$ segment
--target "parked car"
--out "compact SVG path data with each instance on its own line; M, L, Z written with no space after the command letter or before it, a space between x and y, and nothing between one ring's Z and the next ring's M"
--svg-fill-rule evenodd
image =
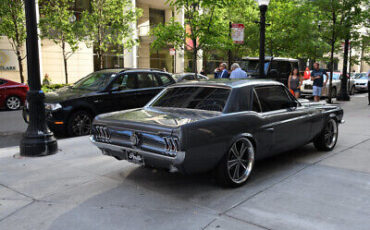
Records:
M265 64L264 69L266 78L278 81L282 83L287 86L288 84L288 79L291 72L296 67L299 71L299 63L298 59L287 58L273 57L265 57ZM259 73L259 57L247 57L242 59L241 65L242 69L246 71L249 77L256 78L260 78Z
M337 95L339 94L341 86L341 80L342 74L339 72L333 72L332 85L332 89L331 93L333 98L338 96ZM304 96L312 96L313 86L313 81L310 79L302 81L301 91L301 95ZM347 85L349 94L352 95L355 93L355 80L348 77ZM327 97L329 93L329 80L326 85L326 86L323 87L322 92L322 97ZM324 83L326 80L326 75L324 75ZM328 71L328 76L330 76L330 74Z
M29 88L26 84L20 83L5 79L1 78L0 79L0 108L5 108L11 110L16 110L20 109L22 105L24 105L26 99L26 95L29 89Z
M331 151L336 144L338 136L338 123L342 122L343 110L338 106L306 102L302 104L293 97L284 85L275 81L259 80L242 80L236 81L219 79L218 81L207 81L180 83L168 87L161 92L144 107L99 115L94 119L91 141L102 150L103 154L109 155L121 160L127 160L138 164L167 169L171 172L179 171L186 174L205 172L215 170L219 182L224 185L233 186L238 186L246 182L253 168L255 160L260 159L299 147L312 141L318 150Z
M210 79L206 76L200 74L196 74L196 75L193 73L175 73L177 74L173 74L172 76L176 81L177 82L181 82L187 80L206 80Z
M356 91L360 92L365 91L369 90L368 89L368 78L367 73L358 73L360 74L356 75L354 80L355 82L355 87Z
M50 129L54 132L73 136L86 135L90 134L92 121L95 115L113 111L142 107L165 87L176 82L169 73L157 70L149 69L107 69L94 72L83 78L70 87L65 87L50 93L46 93L45 103L45 107L47 115L47 123ZM28 110L26 107L23 114L26 121L28 116Z

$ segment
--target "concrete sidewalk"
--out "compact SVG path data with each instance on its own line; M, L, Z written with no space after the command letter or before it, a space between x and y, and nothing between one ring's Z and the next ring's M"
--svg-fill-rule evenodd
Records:
M211 175L184 176L140 167L102 155L89 141L88 137L72 138L59 141L60 150L56 155L39 158L17 158L18 148L14 147L0 149L0 229L139 229L304 229L370 229L370 106L367 106L367 98L352 98L351 102L343 103L346 123L340 127L340 136L335 150L329 153L317 152L311 144L290 152L257 163L253 175L245 186L235 189L226 189L218 187Z

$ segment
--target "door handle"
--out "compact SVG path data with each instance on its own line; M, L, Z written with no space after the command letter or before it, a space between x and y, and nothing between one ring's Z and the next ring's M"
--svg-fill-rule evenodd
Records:
M274 128L272 127L264 129L269 132L274 132Z

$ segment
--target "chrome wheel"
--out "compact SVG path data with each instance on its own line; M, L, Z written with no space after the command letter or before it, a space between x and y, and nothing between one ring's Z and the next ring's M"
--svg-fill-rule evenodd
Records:
M91 131L91 126L92 120L90 116L86 113L81 112L76 114L71 121L72 134L76 136L87 135L89 135Z
M246 181L250 174L252 170L254 162L254 149L252 143L246 138L241 138L233 144L228 152L227 163L227 170L229 178L233 183L240 184Z
M6 101L6 105L8 109L12 110L16 110L20 108L21 104L21 102L19 98L15 96L13 96L9 97Z
M324 142L327 148L329 149L333 148L336 143L338 135L338 128L337 123L334 119L330 119L327 123L324 132Z

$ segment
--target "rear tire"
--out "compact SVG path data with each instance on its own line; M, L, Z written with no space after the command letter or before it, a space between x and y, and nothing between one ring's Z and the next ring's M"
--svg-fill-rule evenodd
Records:
M254 163L254 149L253 145L249 139L244 137L241 137L234 142L230 147L227 153L223 157L216 169L216 178L218 183L223 186L228 187L238 187L242 185L246 182L250 175L252 171Z
M6 108L9 110L16 110L20 109L21 105L21 101L19 97L15 96L9 96L6 100L5 105L6 103Z
M324 151L331 151L335 146L337 142L338 136L338 124L336 120L332 118L330 118L326 123L323 129L319 135L314 139L313 143L317 150Z
M69 118L67 124L67 134L70 136L77 136L90 135L91 133L91 129L93 117L90 113L84 110L78 110L80 111L73 112L71 116Z

